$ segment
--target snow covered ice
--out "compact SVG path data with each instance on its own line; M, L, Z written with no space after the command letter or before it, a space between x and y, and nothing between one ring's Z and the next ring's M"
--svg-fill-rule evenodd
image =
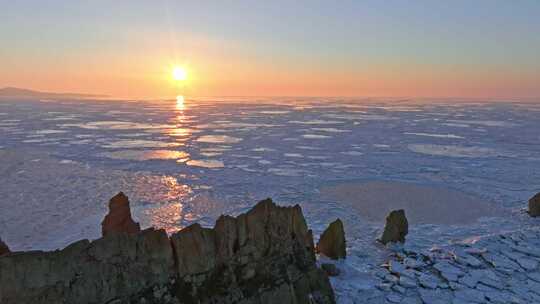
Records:
M540 189L540 106L534 103L424 102L409 100L352 100L298 99L208 100L188 98L182 105L172 101L0 101L0 230L2 239L14 250L55 249L82 238L99 238L99 223L107 211L107 200L120 190L130 197L134 219L143 227L154 226L173 232L195 222L210 226L221 213L237 214L245 211L260 199L271 197L280 204L300 204L317 237L329 222L338 217L344 220L348 245L348 258L337 263L342 275L331 279L340 303L540 303L540 220L525 215L526 201ZM386 210L403 206L411 212L411 225L406 245L384 247L374 241L382 231Z

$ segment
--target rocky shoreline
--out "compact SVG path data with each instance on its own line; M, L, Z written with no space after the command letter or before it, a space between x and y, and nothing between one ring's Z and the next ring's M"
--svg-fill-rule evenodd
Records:
M64 249L51 252L36 251L12 252L0 239L0 303L94 303L99 304L206 303L320 303L351 302L355 299L361 299L360 303L540 303L540 231L538 227L496 235L491 235L423 250L404 243L408 232L408 223L404 210L393 210L388 215L383 233L379 240L390 254L387 262L379 266L370 276L360 280L351 278L345 265L346 249L345 230L340 218L331 223L314 247L312 231L308 229L301 207L279 207L270 199L262 200L249 211L236 217L221 215L213 228L205 228L198 224L191 225L170 236L164 231L151 228L144 230L132 219L128 197L121 192L109 201L109 212L102 223L102 238L93 241L83 240L71 244ZM532 217L540 216L540 193L530 199L527 212ZM318 268L316 252L327 257L320 259ZM326 258L340 261L325 263ZM337 285L335 293L330 283Z
M312 232L308 228L300 207L279 207L269 199L260 202L248 212L237 217L222 216L217 220L214 228L204 228L196 223L168 237L164 230L149 229L138 231L139 226L130 219L129 206L116 208L114 203L123 199L121 194L110 201L110 212L102 224L104 237L93 241L83 240L70 244L64 249L51 252L36 251L7 253L0 257L0 302L4 304L21 303L112 303L116 304L139 303L335 303L333 291L326 273L317 266Z

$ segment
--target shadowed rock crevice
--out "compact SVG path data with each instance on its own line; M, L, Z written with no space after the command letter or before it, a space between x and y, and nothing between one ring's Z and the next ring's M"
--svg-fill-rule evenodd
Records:
M10 253L10 249L9 248L2 240L1 238L0 240L0 256L5 254Z
M95 241L82 240L54 252L32 252L14 253L0 258L0 300L1 304L24 303L161 303L334 303L334 295L326 273L316 267L312 234L307 226L300 207L279 207L269 199L258 203L253 209L236 217L222 216L217 220L214 228L205 228L196 223L168 237L164 230L148 229L134 234L132 230L116 230ZM128 201L123 194L110 200ZM130 221L116 227L134 227Z

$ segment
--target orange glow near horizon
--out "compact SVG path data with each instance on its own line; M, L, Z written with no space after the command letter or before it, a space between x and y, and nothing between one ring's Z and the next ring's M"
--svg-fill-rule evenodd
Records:
M485 98L536 97L539 93L536 81L540 75L506 72L505 77L476 71L435 71L427 69L408 67L405 72L396 73L391 67L380 67L376 69L367 66L357 71L314 70L303 67L289 67L285 70L272 70L262 63L239 63L232 66L227 61L219 62L215 59L197 65L197 75L190 71L176 73L174 68L161 69L151 68L155 62L139 62L137 66L129 67L119 66L106 73L101 70L81 68L85 72L76 70L54 69L42 66L34 67L33 71L13 68L12 73L0 73L0 86L10 86L48 92L63 92L103 94L116 98L174 98L178 95L191 96L340 96L363 97L460 97Z
M297 0L278 5L254 3L246 10L246 5L221 2L205 5L188 1L134 1L63 1L16 1L17 5L3 5L2 10L0 61L0 87L15 87L45 92L94 94L123 99L173 99L178 95L197 97L222 96L278 96L435 98L540 98L540 41L538 37L540 1L529 1L525 4L514 5L510 2L481 4L471 1L441 4L437 1L418 1L415 5L406 1L391 4L384 1L350 1L340 6L328 1L312 5L307 9ZM483 12L479 19L473 12Z
M421 97L524 98L538 96L538 71L531 72L513 68L474 69L468 66L434 66L420 65L413 62L396 66L392 63L373 63L362 61L348 66L326 63L320 66L301 59L295 61L277 56L272 61L243 51L238 46L224 42L218 46L212 42L203 40L191 45L186 42L185 51L176 51L165 42L149 45L142 45L125 52L130 56L123 56L122 52L101 53L90 56L66 57L62 66L53 61L30 60L31 68L22 65L8 64L4 73L0 73L0 86L12 86L48 92L64 92L102 94L115 98L128 98L171 99L179 95L188 96L322 96L377 97ZM228 50L223 52L214 51L222 49Z

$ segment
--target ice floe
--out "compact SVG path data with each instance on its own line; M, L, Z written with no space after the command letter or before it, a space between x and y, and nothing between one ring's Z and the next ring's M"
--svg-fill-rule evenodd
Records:
M408 149L414 152L424 154L432 155L437 156L458 157L473 158L492 157L505 156L505 154L498 151L492 148L469 146L443 145L427 144L408 144Z

